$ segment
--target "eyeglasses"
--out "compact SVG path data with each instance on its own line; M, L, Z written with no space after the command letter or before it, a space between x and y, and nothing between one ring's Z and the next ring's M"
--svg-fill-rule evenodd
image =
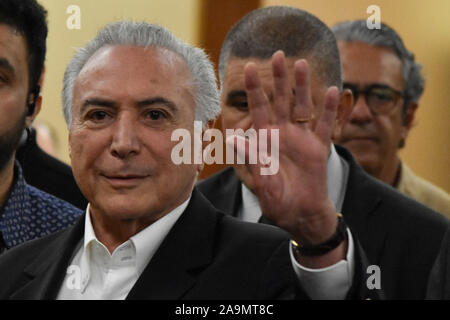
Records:
M370 110L375 114L384 114L388 113L396 107L399 99L403 97L403 92L398 91L386 85L374 84L366 87L362 89L358 89L358 87L352 84L344 83L342 88L351 90L354 98L354 106L358 100L360 94L363 94L365 98L365 101Z

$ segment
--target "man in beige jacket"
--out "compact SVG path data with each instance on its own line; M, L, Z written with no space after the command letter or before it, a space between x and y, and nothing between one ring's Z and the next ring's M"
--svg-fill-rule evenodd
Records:
M396 188L400 191L450 218L450 195L440 188L414 174L399 157L398 152L404 145L407 135L413 124L418 106L418 101L424 89L424 80L421 74L421 66L415 62L413 54L407 50L398 34L389 26L382 24L381 29L368 29L364 19L337 24L333 29L337 39L342 62L342 72L344 87L351 90L354 96L354 107L341 132L334 137L336 143L343 145L350 150L360 165L371 175Z

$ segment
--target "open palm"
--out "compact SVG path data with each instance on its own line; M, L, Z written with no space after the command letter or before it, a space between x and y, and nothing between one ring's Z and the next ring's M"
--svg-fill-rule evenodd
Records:
M309 242L319 242L334 233L336 212L328 196L327 187L327 165L333 128L336 117L336 112L339 101L339 93L336 87L328 88L325 95L323 110L317 118L313 119L315 109L312 102L308 66L306 60L298 60L295 64L295 102L291 103L292 91L288 76L285 58L283 52L276 52L272 58L273 86L273 104L270 103L263 90L256 65L252 63L247 64L245 70L245 80L248 104L255 130L266 129L270 133L272 129L278 129L279 135L279 169L276 174L268 175L261 175L262 164L247 164L248 168L253 177L255 193L258 197L264 215L277 225L290 232L296 239ZM314 233L321 223L329 224L329 233L325 229L318 238ZM235 150L239 152L248 152L243 150Z

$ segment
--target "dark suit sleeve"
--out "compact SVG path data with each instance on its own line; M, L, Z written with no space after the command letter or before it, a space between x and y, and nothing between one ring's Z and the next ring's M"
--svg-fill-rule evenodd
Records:
M352 285L347 294L346 299L349 300L376 300L385 299L382 287L379 289L376 288L370 289L368 285L368 277L372 274L368 274L367 271L370 265L363 249L358 241L352 233L355 248L354 253L354 260L355 264Z
M294 299L301 300L309 300L311 299L300 283L293 269L289 254L285 254L289 251L289 241L285 241L275 252L269 260L264 273L263 281L257 291L259 295L258 299L273 299L290 300ZM346 297L347 300L377 300L384 299L384 294L382 289L369 289L367 282L368 277L372 274L367 273L369 263L365 253L357 239L353 236L355 248L354 253L354 272L352 284Z
M434 300L443 299L450 300L450 233L450 228L448 228L443 240L440 252L435 262L431 271L428 283L426 299Z

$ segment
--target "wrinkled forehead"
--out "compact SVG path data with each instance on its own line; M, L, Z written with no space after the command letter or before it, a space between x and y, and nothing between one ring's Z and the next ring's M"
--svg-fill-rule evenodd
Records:
M77 96L87 90L92 90L97 89L109 94L118 94L122 92L134 95L144 95L148 92L159 93L156 91L164 91L165 93L173 95L182 94L187 90L193 97L193 83L191 75L186 63L182 57L176 53L164 48L158 47L148 47L117 45L112 46L110 45L98 49L87 61L79 73L75 81L74 95L73 99L76 100Z
M148 47L129 45L107 45L98 49L87 61L79 72L78 77L82 76L86 72L94 70L120 68L124 73L128 70L135 71L138 69L149 69L149 74L154 73L173 73L182 76L190 75L189 69L183 57L177 53L163 47L153 46Z
M150 48L130 46L108 46L100 49L87 61L76 79L73 94L74 111L79 114L83 106L90 101L100 101L104 104L113 105L119 108L132 105L137 106L149 101L169 101L178 111L195 109L192 79L185 62L179 55L163 48Z
M341 57L343 76L344 81L364 86L376 83L388 85L402 91L404 83L403 78L403 67L402 62L394 51L387 47L371 45L363 42L355 42L339 41L338 46Z

